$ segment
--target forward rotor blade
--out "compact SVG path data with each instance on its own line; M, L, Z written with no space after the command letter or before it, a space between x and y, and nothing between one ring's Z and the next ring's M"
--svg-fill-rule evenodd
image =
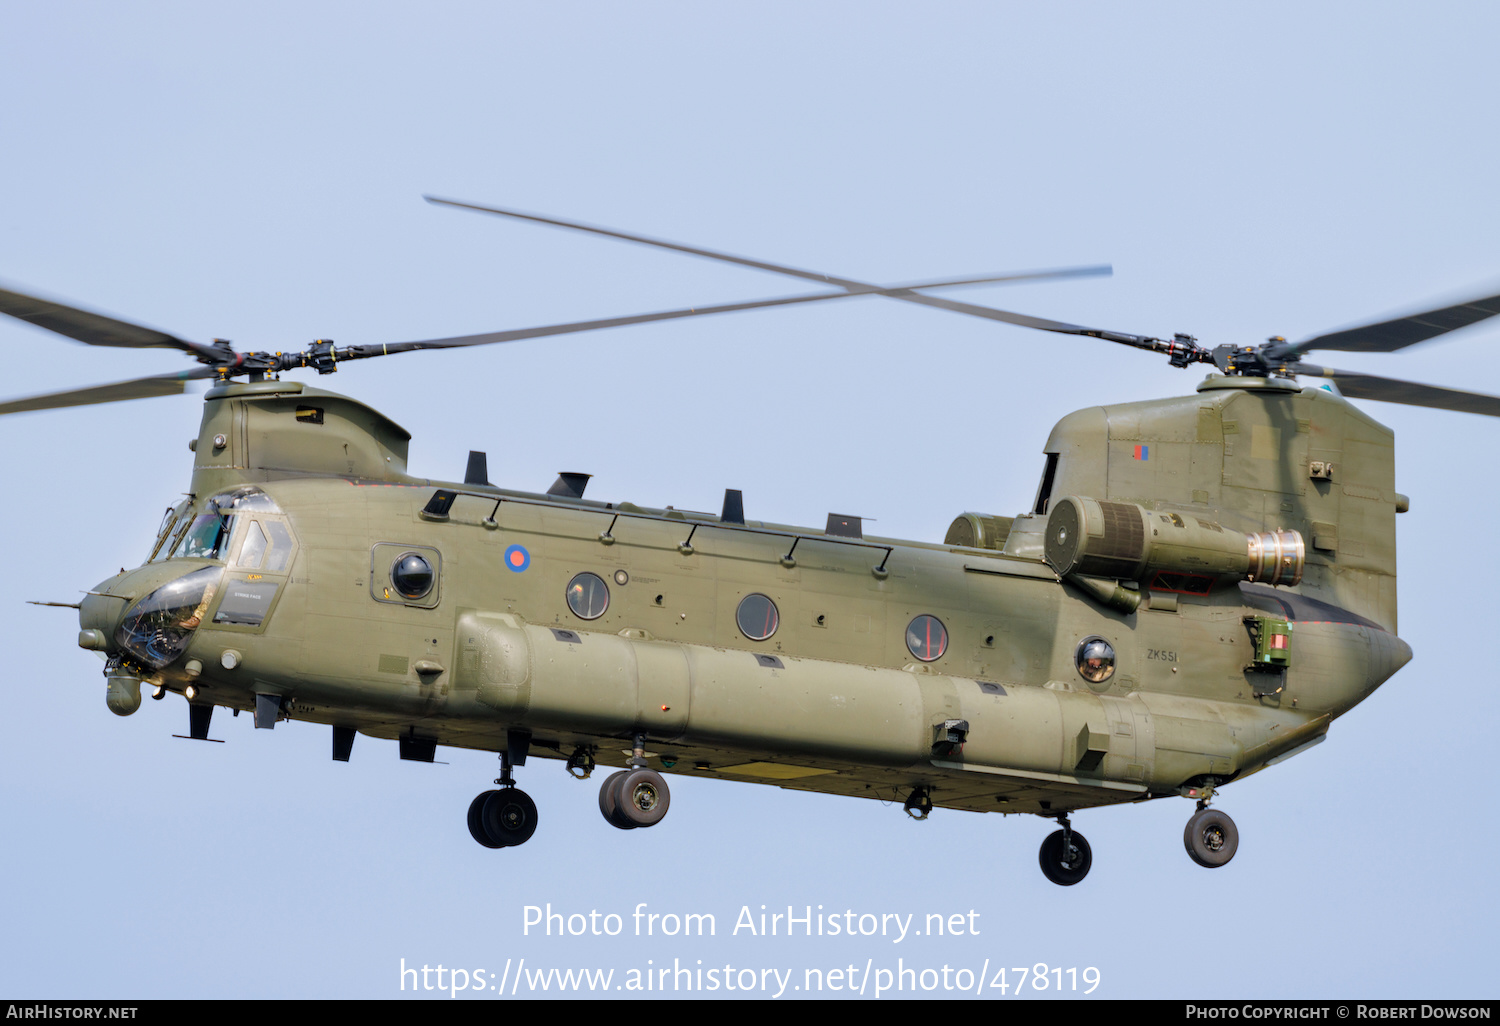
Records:
M1296 372L1301 376L1316 375L1332 380L1345 396L1408 405L1500 417L1500 397L1485 394L1445 388L1413 382L1327 368L1299 365Z
M976 278L912 283L889 287L874 285L863 286L859 291L829 292L690 308L659 312L431 340L374 345L350 346L346 357L340 349L340 359L356 359L426 349L438 349L500 343L644 323L769 307L792 305L873 295L904 298L909 295L921 299L913 290L962 286L976 283ZM1081 273L1097 269L1074 269L1064 273ZM1023 318L1029 322L1038 321L1033 318ZM1050 275L1060 272L1043 272Z
M419 350L451 348L500 343L645 323L759 308L851 298L859 293L837 292L778 298L660 312L437 339L376 345L349 346L347 357L341 349L339 359L357 359Z
M115 383L41 395L0 403L0 415L180 394L184 393L190 380L213 377L216 372L212 367L199 367L171 374L134 379Z
M1331 350L1365 352L1392 352L1479 322L1500 313L1500 295L1494 295L1426 312L1322 335L1296 344L1291 351L1299 353L1315 350Z
M884 289L864 282L752 259L596 226L512 210L426 196L427 202L606 236L805 279L836 285L855 293L877 292L888 297L1022 326L1055 332L1101 338L1141 348L1155 349L1156 338L1091 328L982 306L915 294L914 289L938 287L938 283ZM1095 267L1031 273L941 283L949 285L979 284L994 281L1025 280L1113 273L1107 264Z
M0 312L90 345L131 348L174 348L201 357L216 359L220 356L212 347L190 342L165 333L52 301L0 288Z

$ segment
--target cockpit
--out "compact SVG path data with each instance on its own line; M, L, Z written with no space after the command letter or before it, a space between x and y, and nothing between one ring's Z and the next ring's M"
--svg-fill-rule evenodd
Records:
M196 505L189 499L167 510L146 567L132 573L147 573L158 586L128 606L112 634L115 647L147 671L158 669L176 660L187 649L196 628L208 621L219 627L260 630L289 571L295 547L289 524L276 503L258 487L246 485L219 493ZM179 574L163 581L169 559L190 561Z
M280 513L279 509L273 500L260 489L249 484L211 496L194 516L191 498L167 510L148 561L153 562L168 558L183 558L222 559L227 556L238 516L247 513Z

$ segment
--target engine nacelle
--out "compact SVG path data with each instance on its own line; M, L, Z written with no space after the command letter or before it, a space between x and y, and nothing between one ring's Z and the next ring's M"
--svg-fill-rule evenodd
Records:
M1299 532L1286 530L1248 534L1227 530L1217 523L1183 513L1150 511L1136 504L1105 501L1070 495L1054 502L1047 522L1044 553L1047 561L1061 576L1077 575L1139 581L1159 571L1256 581L1274 585L1295 585L1301 580L1305 559L1305 543Z

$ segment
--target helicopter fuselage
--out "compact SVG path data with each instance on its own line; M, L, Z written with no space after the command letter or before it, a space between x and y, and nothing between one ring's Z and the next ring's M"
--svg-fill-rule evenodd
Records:
M1090 484L1066 420L1049 444L1048 495L989 544L938 544L864 537L857 527L799 528L719 515L417 479L405 474L405 432L362 404L289 381L222 386L209 394L197 444L192 499L168 517L150 563L100 584L82 606L83 643L111 656L111 708L133 712L131 681L189 695L190 705L254 711L262 727L284 718L329 724L349 742L354 732L401 741L401 757L431 760L437 744L625 767L634 753L667 771L892 800L920 792L938 807L1058 815L1073 809L1214 788L1319 742L1330 724L1410 659L1360 566L1335 579L1337 552L1312 551L1307 586L1293 589L1189 570L1152 580L1108 582L1059 574L1043 553L1047 500L1068 491L1114 500L1131 493ZM1337 398L1239 391L1185 399L1195 429L1183 467L1218 454L1212 476L1231 482L1234 453L1224 456L1223 409L1244 399L1296 428L1300 400L1309 437L1320 416L1364 417ZM1126 422L1157 451L1153 473L1170 473L1172 434L1142 426L1142 411L1119 406L1104 415ZM1212 501L1150 503L1231 521L1222 492ZM1276 526L1319 523L1313 513L1275 508ZM1377 598L1359 611L1334 602L1351 587ZM1267 503L1259 503L1236 528L1265 527ZM1107 454L1125 443L1106 430L1095 446ZM153 596L170 587L186 588L177 606ZM1360 544L1345 518L1346 551ZM1356 461L1339 456L1341 484ZM1183 411L1158 403L1166 424Z

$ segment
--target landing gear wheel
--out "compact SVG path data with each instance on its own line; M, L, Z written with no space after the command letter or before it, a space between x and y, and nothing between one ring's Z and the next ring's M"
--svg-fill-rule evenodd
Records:
M628 822L635 827L650 827L660 822L670 807L670 794L666 782L660 774L652 770L642 768L629 771L617 785L618 791L617 818Z
M534 802L525 792L513 787L507 787L488 794L481 810L481 819L484 832L500 846L514 846L522 844L532 836L537 826L537 810Z
M1203 808L1191 817L1185 828L1184 843L1189 856L1199 865L1208 868L1218 868L1228 863L1237 852L1238 838L1237 827L1228 815L1210 808Z
M505 847L505 844L493 841L485 831L483 820L483 808L486 801L499 792L491 790L481 793L474 799L469 808L467 816L468 827L472 837L479 843L487 848L496 849Z
M612 825L623 830L634 829L637 824L624 820L619 811L620 799L619 783L631 772L622 770L612 774L602 783L599 794L599 807L604 819Z
M1050 881L1061 886L1071 886L1083 880L1091 867L1092 856L1090 847L1084 837L1076 831L1056 830L1044 840L1039 850L1039 861L1041 870ZM1070 834L1070 851L1064 852L1065 837Z

